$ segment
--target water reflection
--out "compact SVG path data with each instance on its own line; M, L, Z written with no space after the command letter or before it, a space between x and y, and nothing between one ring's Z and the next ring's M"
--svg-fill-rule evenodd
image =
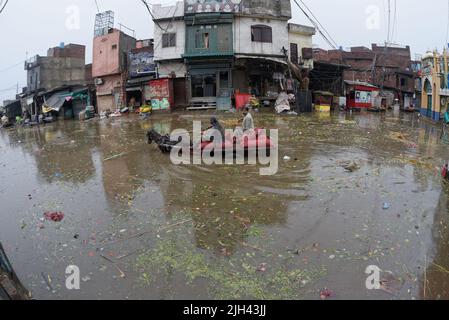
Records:
M54 193L60 204L71 203L74 211L88 210L89 223L102 214L113 220L126 216L129 223L145 221L150 210L157 210L161 222L169 221L174 216L181 214L193 220L192 239L197 248L205 250L214 255L233 255L243 248L252 227L281 231L272 246L284 253L287 248L305 247L318 242L323 246L336 247L343 238L353 241L345 247L359 253L371 250L375 239L387 240L401 245L401 254L381 261L393 268L400 258L405 264L412 260L410 268L419 274L417 267L431 246L435 246L435 259L429 253L429 260L445 268L449 267L447 230L448 194L447 188L441 188L437 170L448 156L447 147L439 142L439 129L411 114L350 114L340 113L324 119L316 116L294 117L282 117L260 114L255 117L259 127L280 129L280 157L289 156L291 161L281 161L279 173L271 177L259 177L259 166L173 166L167 155L161 154L157 148L146 144L144 133L152 127L164 134L180 128L191 130L193 117L164 117L143 121L133 118L88 123L64 122L38 128L22 128L0 132L0 147L8 152L0 162L13 169L17 166L27 166L27 171L37 177L27 182L31 189L40 189ZM434 267L427 271L428 287L427 298L447 297L447 275ZM330 267L330 278L363 281L363 272L355 278L350 271L362 264L359 260L334 262ZM428 240L432 230L422 227L419 235L412 239L409 233L415 226L417 219L422 219L424 227L430 220L434 223L432 240ZM361 169L351 173L341 167L341 161L356 161ZM14 200L10 207L17 211L29 212L28 203ZM368 243L359 243L354 237L364 232L369 235ZM434 199L440 199L435 213L423 218L421 210L427 211L436 207ZM3 171L0 177L10 185L14 175ZM395 207L388 211L381 211L383 201L391 201ZM72 198L84 200L89 205L73 203ZM407 210L411 210L407 219L398 220ZM356 283L351 283L353 291L360 293ZM17 185L17 192L30 192ZM12 226L10 217L0 216ZM2 196L3 189L0 185L0 200L6 201ZM47 195L40 195L40 206ZM72 229L81 229L79 221ZM405 245L405 240L411 241L410 247ZM359 227L370 223L369 228Z

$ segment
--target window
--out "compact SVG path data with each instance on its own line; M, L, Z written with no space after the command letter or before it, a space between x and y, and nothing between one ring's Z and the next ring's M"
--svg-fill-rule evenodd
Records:
M230 86L229 76L229 72L227 71L220 71L220 89L228 89Z
M299 60L298 51L298 45L295 43L291 43L290 46L290 58L292 63L297 64L298 64Z
M209 49L209 33L202 33L198 32L195 37L195 48L198 49Z
M191 79L192 89L192 97L196 98L201 97L217 97L217 74L204 74L202 75L192 75Z
M115 45L112 45L112 49L114 50L118 48L117 44L113 44Z
M162 35L162 47L165 48L172 47L176 47L176 33L167 33Z
M255 42L272 43L272 28L268 26L262 25L251 26L251 31L252 41Z
M400 81L402 87L407 86L407 79L403 78L401 78Z

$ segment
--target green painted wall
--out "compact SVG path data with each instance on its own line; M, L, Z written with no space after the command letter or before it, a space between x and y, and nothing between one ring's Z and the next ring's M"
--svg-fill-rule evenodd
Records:
M233 35L232 24L216 24L212 23L210 24L187 26L186 35L186 50L185 57L198 57L221 56L232 55L234 54L233 45ZM208 48L203 48L205 47L197 44L202 44L205 42L198 39L204 39L204 34L207 34L209 44Z

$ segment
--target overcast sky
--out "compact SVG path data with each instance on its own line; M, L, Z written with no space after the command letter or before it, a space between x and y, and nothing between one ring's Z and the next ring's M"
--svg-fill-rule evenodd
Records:
M62 42L83 44L87 46L87 63L91 62L94 21L97 10L94 0L10 0L4 12L0 14L0 38L1 42L0 59L0 104L6 99L14 97L17 83L21 87L26 86L26 78L23 64L28 52L28 57L38 54L45 55L47 48L57 46ZM388 0L303 0L327 30L338 45L344 48L357 45L370 46L371 43L384 43L387 38ZM397 0L397 10L396 29L393 39L395 43L411 45L413 54L420 54L435 48L442 49L447 42L448 0L430 0L434 9L431 14L423 10L423 0ZM112 10L116 13L115 21L136 30L137 38L151 38L153 34L153 24L148 13L139 0L97 0L101 11ZM311 25L308 20L292 1L293 11L293 22ZM313 42L320 47L330 48L318 34ZM148 0L149 3L174 4L175 0ZM392 23L393 26L394 0L392 0Z

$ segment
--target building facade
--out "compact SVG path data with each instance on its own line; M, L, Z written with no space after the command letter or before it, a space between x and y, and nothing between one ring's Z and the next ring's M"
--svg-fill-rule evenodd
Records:
M448 109L449 99L449 80L448 75L449 63L449 53L445 50L441 55L436 51L427 53L422 57L421 74L422 95L421 100L421 114L435 121L439 121Z
M127 61L128 62L127 71L128 77L126 85L126 106L132 110L142 107L142 105L151 104L150 100L148 97L150 90L149 85L151 80L157 78L157 72L156 65L154 61L154 44L152 39L144 40L137 41L137 48L129 50Z
M35 116L43 113L42 107L48 105L47 100L53 101L52 96L60 92L67 94L65 98L69 99L68 96L75 91L82 90L87 92L87 96L91 95L93 82L92 75L92 64L85 65L85 46L76 44L72 44L64 45L62 42L60 46L48 49L47 56L36 56L30 59L25 62L25 69L27 72L27 86L19 96L23 112L27 112L30 116ZM59 103L62 98L57 100L59 104L55 109L55 114L61 114L65 118L63 104ZM92 106L96 102L92 100L84 99L82 102L84 109L87 105ZM72 118L77 116L78 110L83 107L74 108L70 105ZM68 105L66 109L70 109Z
M178 1L175 5L169 6L153 5L154 24L154 60L157 66L157 74L160 79L171 79L152 83L155 89L146 97L153 101L153 107L158 108L162 101L171 101L170 109L184 108L188 105L186 80L187 74L187 68L183 58L186 48L186 24L184 19L185 13L185 5L183 1ZM160 97L168 92L169 97Z
M187 105L192 109L209 109L229 110L232 106L232 99L235 93L250 94L267 99L274 99L279 92L292 88L286 82L291 78L292 70L311 69L313 65L312 49L312 36L316 33L314 28L288 23L291 18L291 6L288 0L271 1L265 0L231 0L215 1L187 0L170 7L154 6L155 26L155 60L158 66L159 77L178 79L185 77L185 93Z
M186 27L184 19L184 1L178 1L175 5L171 6L153 5L153 11L155 27L154 32L154 61L157 63L159 76L163 78L175 76L177 78L185 78L186 74L186 69L183 58L185 52L186 34Z
M284 85L288 75L289 33L288 22L291 18L291 8L290 1L263 1L243 0L241 4L240 12L236 14L235 29L235 50L234 87L237 92L258 96L264 100L271 100L276 99L278 93L287 89Z
M415 91L415 80L419 77L418 72L413 69L411 57L410 46L387 45L383 46L373 44L371 48L361 47L352 47L349 51L339 50L330 50L314 49L314 61L319 62L343 65L347 67L343 74L343 81L368 83L380 88L380 95L385 98L387 106L390 107L396 103L400 104L402 108L409 108L417 105L416 99L417 95Z
M97 33L93 42L93 52L92 75L94 79L96 87L97 95L98 112L111 111L115 111L125 106L126 102L127 61L128 52L136 47L136 39L117 29L112 28L102 33Z
M58 47L50 48L46 56L41 56L37 55L25 62L25 69L27 72L27 84L26 93L30 94L41 91L48 91L62 86L85 85L89 83L90 79L88 78L90 66L85 64L85 46L76 44L70 44L66 45L62 44Z
M303 67L308 70L312 70L314 66L313 61L313 45L312 38L316 33L316 29L312 27L290 23L288 24L289 48L289 58L292 63Z
M186 15L185 19L186 23L186 49L184 57L187 68L188 78L188 91L189 105L193 108L220 108L220 103L225 108L231 105L232 73L234 53L233 34L233 15L230 13L219 12L214 14L204 13L193 13Z

